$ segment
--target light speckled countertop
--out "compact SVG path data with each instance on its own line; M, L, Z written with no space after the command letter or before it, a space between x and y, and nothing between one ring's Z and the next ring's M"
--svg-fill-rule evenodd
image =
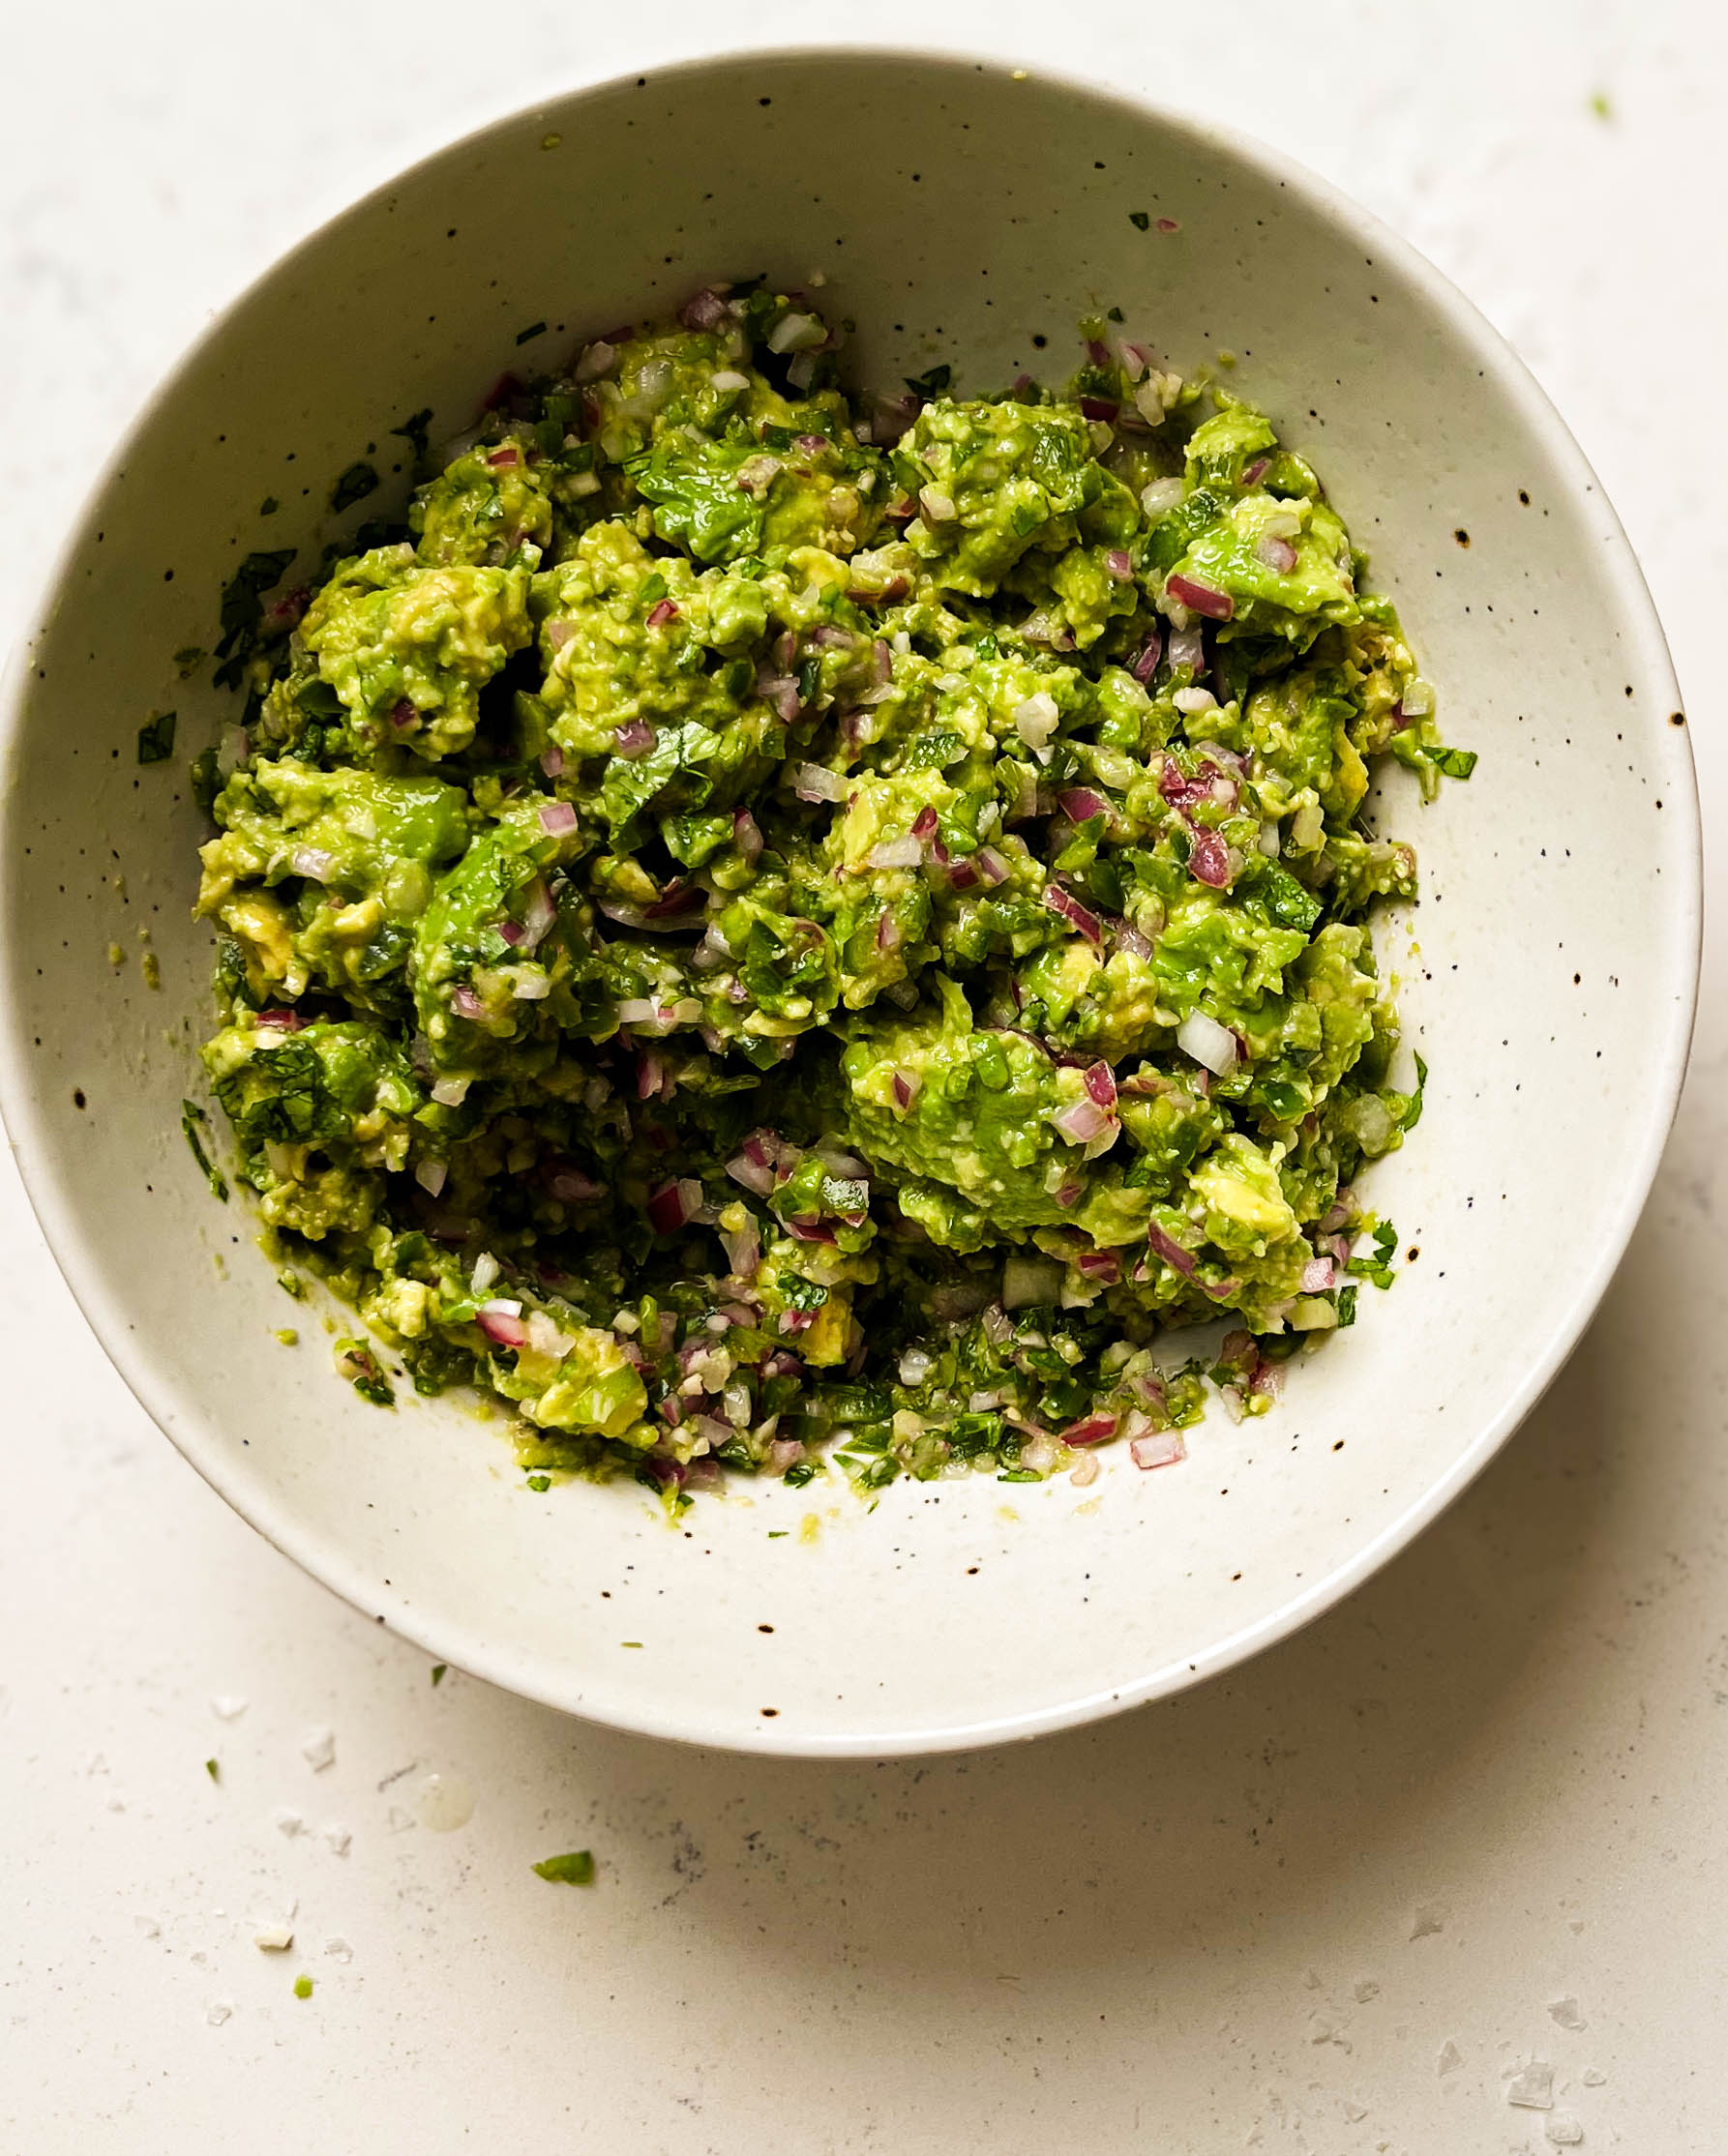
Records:
M1545 1405L1451 1514L1345 1607L1229 1679L1094 1730L927 1765L823 1767L680 1752L586 1728L430 1666L311 1584L224 1510L124 1395L50 1265L9 1166L0 1166L1 1331L10 1353L0 1581L1 2149L25 2156L233 2148L389 2156L496 2147L775 2156L979 2149L1486 2156L1569 2145L1688 2156L1719 2146L1728 2100L1728 1832L1718 1796L1728 1773L1727 982L1720 939L1710 946L1693 1075L1656 1194L1602 1314ZM873 35L1008 49L1133 84L1265 134L1351 190L1430 252L1519 344L1583 440L1641 551L1688 692L1709 826L1728 814L1728 763L1714 692L1728 543L1714 433L1725 388L1728 28L1683 0L1237 7L1190 30L1118 0L1055 18L1013 0L922 8L882 0ZM673 0L654 26L525 0L482 44L471 8L310 0L291 15L168 0L149 10L41 10L8 35L14 94L0 149L1 642L19 628L43 557L133 406L211 309L314 220L448 134L556 86L749 37L808 38L829 17L768 0L735 22ZM543 1884L530 1861L577 1846L600 1859L591 1890ZM293 1946L262 1953L253 1932L282 1920Z

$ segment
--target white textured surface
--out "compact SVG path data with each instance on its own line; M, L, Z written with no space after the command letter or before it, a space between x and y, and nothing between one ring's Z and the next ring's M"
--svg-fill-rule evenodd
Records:
M1494 2152L1545 2148L1576 2117L1586 2145L1690 2154L1720 2138L1727 1865L1715 1798L1728 1766L1728 1354L1717 1312L1727 1261L1724 965L1712 951L1691 1089L1654 1204L1602 1316L1549 1403L1459 1508L1351 1604L1232 1679L1096 1731L927 1767L828 1768L678 1754L582 1728L428 1667L312 1587L223 1510L126 1399L47 1264L15 1185L0 1193L11 1388L0 1593L5 2043L0 2146L19 2151L493 2147L781 2152L1005 2148ZM879 34L981 40L1156 89L1301 154L1423 245L1515 339L1573 424L1640 546L1691 698L1709 820L1728 807L1712 689L1724 574L1713 433L1727 306L1717 274L1728 39L1713 17L1680 7L1236 6L1224 28L1179 33L1122 4L1047 24L1023 6L878 7ZM43 554L134 401L206 313L295 233L408 157L546 87L699 48L740 23L667 7L653 38L569 8L520 7L487 54L451 0L390 9L314 1L288 19L202 5L35 16L10 52L20 84L0 147L0 399L7 413L0 635L15 629ZM601 1858L593 1890L545 1886L531 1859L583 1845ZM1553 2066L1556 2111L1508 2106L1508 2076L1532 2058ZM811 35L807 10L757 7L752 37ZM253 1936L293 1907L294 1947L268 1955ZM320 1771L302 1753L327 1728L336 1759Z

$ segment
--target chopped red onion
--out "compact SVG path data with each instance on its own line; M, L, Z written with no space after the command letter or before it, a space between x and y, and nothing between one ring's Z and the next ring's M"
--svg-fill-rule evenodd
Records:
M1090 1098L1102 1108L1114 1109L1117 1097L1117 1088L1113 1070L1108 1062L1099 1060L1088 1067L1085 1074L1085 1083Z
M1105 1411L1093 1413L1069 1426L1058 1433L1062 1442L1070 1446L1085 1447L1097 1443L1115 1435L1119 1422L1117 1414Z
M1229 621L1234 617L1235 602L1230 595L1178 573L1167 576L1165 589L1168 596L1195 612L1214 620Z
M1186 1446L1180 1431L1171 1430L1137 1436L1129 1441L1129 1451L1137 1468L1151 1469L1178 1462L1186 1458Z
M1155 630L1150 638L1134 662L1130 669L1135 679L1144 685L1149 682L1158 665L1162 651L1162 638Z
M1149 960L1153 954L1153 946L1149 939L1125 920L1114 924L1113 931L1118 948L1132 956L1144 960Z
M1228 844L1218 833L1204 830L1195 833L1188 863L1189 871L1200 881L1213 888L1227 888L1232 880Z
M1109 803L1102 795L1089 788L1074 787L1058 794L1058 801L1064 813L1077 825L1083 824L1092 817L1109 814Z
M540 766L547 777L555 779L562 774L564 767L564 758L562 750L554 745L548 748L540 757Z
M896 1105L903 1111L908 1109L923 1082L921 1074L904 1069L897 1069L894 1074L892 1083Z
M452 993L452 1007L457 1015L471 1022L482 1019L485 1016L485 1005L471 988L465 985L459 985Z
M683 1178L666 1184L649 1196L646 1208L649 1222L658 1234L673 1234L693 1220L702 1205L702 1187L695 1178Z
M1305 1265L1300 1280L1301 1291L1307 1295L1327 1292L1333 1285L1333 1266L1331 1258L1326 1256L1315 1256Z
M501 1299L481 1306L476 1314L476 1320L482 1330L496 1345L519 1350L526 1344L527 1331L521 1319L521 1303L508 1299Z
M548 836L557 838L575 834L579 821L575 808L570 803L553 801L542 805L538 812L538 819L543 830Z
M284 1008L274 1008L258 1012L253 1021L254 1027L293 1033L303 1028L304 1021L295 1010Z
M1087 1278L1096 1280L1107 1285L1116 1283L1120 1278L1120 1257L1115 1251L1091 1251L1080 1253L1075 1261L1078 1270Z
M748 809L738 808L733 811L733 840L747 863L754 863L760 856L763 847L762 834Z
M1196 1261L1194 1255L1172 1237L1154 1222L1148 1228L1148 1240L1151 1247L1165 1263L1185 1277L1191 1279L1195 1273Z
M1245 467L1241 475L1241 485L1248 487L1256 486L1267 468L1269 459L1262 455Z
M1280 575L1288 575L1296 568L1297 559L1296 549L1287 539L1268 533L1261 538L1256 546L1256 556L1263 564Z
M1129 554L1124 549L1110 549L1105 556L1105 564L1111 576L1117 581L1131 582L1134 576L1133 565Z
M601 1196L604 1187L569 1163L561 1163L547 1178L547 1187L551 1196L568 1203L587 1202Z
M522 461L518 448L512 444L507 444L487 457L486 461L489 468L503 468L512 467Z
M790 724L796 722L801 708L797 681L791 677L759 672L755 685L756 694L769 704L783 724Z
M1119 406L1116 400L1084 396L1079 399L1080 411L1086 419L1106 424L1114 423L1118 418Z
M911 826L911 836L920 841L927 841L935 835L938 821L937 810L926 805L918 813Z
M1048 909L1061 916L1093 945L1101 943L1101 927L1097 918L1058 884L1046 885L1042 901Z
M793 1236L800 1240L833 1246L838 1242L835 1230L825 1222L814 1217L800 1217L787 1220L785 1224Z
M979 872L983 880L994 887L1009 879L1011 871L1008 864L1004 857L993 847L986 845L981 847L973 858Z
M712 330L729 318L729 309L725 298L711 287L704 287L690 297L678 310L678 318L687 328L700 331Z
M645 627L651 629L661 626L676 617L679 611L677 604L670 598L663 598L652 606L645 618Z
M1104 1151L1113 1142L1119 1127L1116 1114L1089 1098L1083 1098L1050 1117L1053 1127L1072 1143Z

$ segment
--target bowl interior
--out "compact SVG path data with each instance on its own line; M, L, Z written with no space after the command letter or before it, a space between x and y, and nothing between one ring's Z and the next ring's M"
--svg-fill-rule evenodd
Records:
M1176 1687L1290 1628L1362 1576L1461 1485L1534 1400L1606 1284L1652 1173L1683 1062L1695 967L1698 871L1690 768L1665 652L1619 528L1552 413L1477 319L1414 257L1319 187L1229 141L1094 92L964 62L836 53L726 60L578 94L464 140L367 200L290 254L220 321L145 413L72 540L32 648L17 663L3 857L4 1065L11 1133L52 1242L98 1331L155 1417L246 1517L335 1588L460 1665L564 1707L640 1728L729 1745L882 1753L1028 1732ZM867 1511L844 1492L766 1487L700 1504L675 1530L635 1486L524 1492L497 1421L452 1401L378 1413L335 1379L319 1313L289 1308L238 1202L213 1202L180 1134L206 1015L209 933L188 918L199 828L185 760L236 713L176 652L215 641L219 592L249 549L296 546L300 562L405 491L403 420L430 405L434 442L462 427L499 369L675 301L709 278L760 273L804 286L854 324L853 375L885 384L946 358L963 389L1070 369L1076 318L1110 305L1178 368L1237 355L1233 380L1316 462L1439 687L1450 738L1481 753L1476 777L1427 810L1400 789L1387 806L1423 859L1424 901L1381 938L1431 1076L1422 1126L1367 1186L1413 1255L1391 1295L1365 1290L1360 1323L1296 1366L1275 1414L1233 1428L1215 1406L1180 1469L1143 1475L1115 1448L1094 1487L899 1483ZM363 458L383 475L381 495L339 516L327 506L335 476ZM139 766L137 726L176 709L175 760Z

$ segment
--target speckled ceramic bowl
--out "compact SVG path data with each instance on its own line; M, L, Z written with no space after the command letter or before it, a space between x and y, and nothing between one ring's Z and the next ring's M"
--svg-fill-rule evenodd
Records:
M1326 1608L1400 1548L1477 1471L1535 1401L1586 1323L1627 1240L1666 1135L1689 1039L1699 930L1699 842L1688 748L1664 643L1623 533L1564 427L1502 342L1430 268L1356 208L1255 146L1100 91L962 60L831 51L727 58L578 93L485 130L374 193L298 248L220 317L150 404L73 534L10 684L0 896L0 1062L8 1126L45 1230L97 1334L163 1430L258 1530L350 1601L472 1672L587 1717L704 1743L814 1754L888 1754L1021 1737L1167 1693L1236 1662ZM306 562L367 511L329 512L334 477L363 458L387 475L369 510L400 503L407 485L390 429L424 405L452 432L538 320L547 353L719 277L765 271L856 320L855 372L885 383L946 357L964 387L1066 363L1076 317L1112 303L1176 365L1238 353L1236 380L1314 457L1439 686L1450 738L1481 752L1477 776L1427 811L1400 791L1391 808L1423 855L1424 903L1382 940L1432 1075L1421 1129L1369 1182L1411 1256L1396 1288L1294 1372L1277 1413L1235 1428L1215 1409L1179 1468L1141 1474L1117 1447L1094 1487L898 1483L869 1511L840 1491L765 1486L700 1504L675 1531L635 1485L525 1492L502 1432L455 1400L379 1413L336 1380L318 1314L284 1302L241 1203L214 1203L180 1134L205 1017L210 937L189 915L199 829L184 760L232 714L204 668L183 677L174 654L214 640L219 591L248 549L295 546ZM177 709L176 761L138 766L139 722Z

